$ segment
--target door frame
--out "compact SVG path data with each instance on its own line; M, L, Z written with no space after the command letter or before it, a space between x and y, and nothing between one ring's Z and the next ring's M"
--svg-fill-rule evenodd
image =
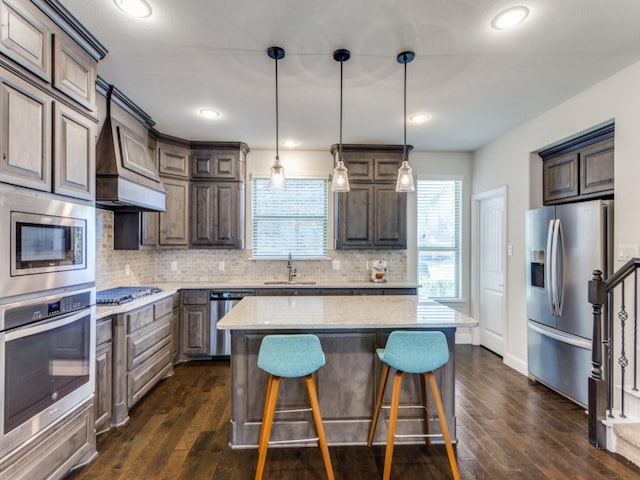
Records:
M507 260L509 247L507 244L507 217L508 207L507 184L484 192L471 195L471 293L471 310L473 318L479 319L480 281L480 263L479 259L480 241L479 229L480 225L480 202L487 199L500 196L503 198L504 212L502 226L503 245L506 246L503 253L504 275L504 310L503 314L504 322L504 330L505 352L508 341L508 322L506 318L508 302L508 275ZM477 328L472 329L472 345L480 345L480 326Z

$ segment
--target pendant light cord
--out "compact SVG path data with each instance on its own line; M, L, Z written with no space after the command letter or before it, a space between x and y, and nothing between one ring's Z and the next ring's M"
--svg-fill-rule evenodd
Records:
M343 59L340 62L340 127L339 150L339 161L342 161L342 141L343 109Z
M278 105L279 104L278 99L278 59L276 54L275 61L275 84L276 114L276 160L279 160L279 131L278 124L279 126L278 120L279 116Z
M404 134L403 157L403 161L407 161L406 146L407 142L406 137L406 121L407 115L406 111L407 83L407 59L405 54L404 59L404 116Z

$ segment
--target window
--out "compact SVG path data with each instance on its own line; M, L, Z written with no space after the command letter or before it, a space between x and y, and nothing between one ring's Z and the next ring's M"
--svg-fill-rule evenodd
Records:
M328 183L326 179L286 179L286 190L270 190L268 186L269 180L265 178L254 178L252 200L252 227L253 257L285 257L290 253L296 258L325 258L327 254L328 194Z
M462 181L458 179L418 179L417 188L417 248L419 295L434 298L460 298L460 290L461 200L461 191Z

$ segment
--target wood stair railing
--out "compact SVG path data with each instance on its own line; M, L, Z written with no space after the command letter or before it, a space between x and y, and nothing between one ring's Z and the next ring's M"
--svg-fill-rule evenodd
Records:
M613 418L614 364L614 353L618 355L617 362L620 369L621 395L620 417L625 418L624 392L627 369L630 364L626 349L627 325L629 317L625 285L632 282L633 343L631 357L633 376L633 390L637 391L637 368L638 364L637 347L638 313L638 270L640 266L640 258L633 258L607 279L603 280L602 272L596 269L588 286L589 301L593 306L592 370L589 380L588 408L589 420L589 443L600 448L606 448L606 427L603 421L608 417ZM619 290L619 309L616 317L619 321L619 325L614 325L614 294ZM614 350L614 338L619 340L619 350ZM619 336L615 334L614 326L619 326Z

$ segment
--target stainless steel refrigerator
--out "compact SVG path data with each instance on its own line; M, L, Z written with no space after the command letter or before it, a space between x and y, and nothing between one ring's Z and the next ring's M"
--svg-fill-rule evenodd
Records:
M592 308L588 300L588 282L591 278L593 270L598 269L608 276L612 267L613 201L591 201L547 207L526 211L526 233L528 344L528 369L531 376L579 404L586 405L588 401L588 379L591 369Z

